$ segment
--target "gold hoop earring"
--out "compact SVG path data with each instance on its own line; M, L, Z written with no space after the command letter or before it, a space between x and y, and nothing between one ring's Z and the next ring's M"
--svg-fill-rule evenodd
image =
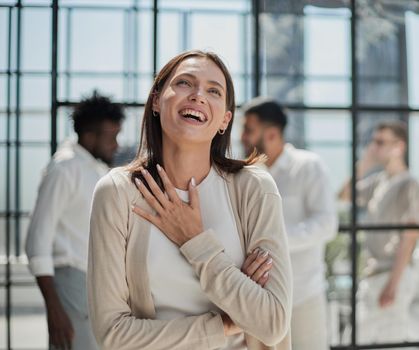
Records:
M227 129L220 129L222 130L218 130L218 132L220 135L224 135L226 130Z
M153 116L156 117L160 114L159 113L153 110L152 113Z

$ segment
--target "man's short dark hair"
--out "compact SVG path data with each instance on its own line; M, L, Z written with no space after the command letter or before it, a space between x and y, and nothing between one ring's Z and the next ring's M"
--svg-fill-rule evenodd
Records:
M122 106L120 104L114 103L107 97L101 95L96 91L94 91L91 97L85 98L75 107L72 117L74 124L74 129L77 134L80 135L86 132L96 131L105 120L117 123L122 122L125 117Z
M378 124L376 128L377 131L381 131L387 129L391 131L395 136L395 137L399 139L407 144L408 142L408 131L406 123L401 121L395 120L393 121L385 121Z
M273 99L268 98L264 97L256 97L250 101L243 107L244 115L254 114L258 116L259 120L264 123L277 127L283 132L288 122L287 117L282 108L280 104Z

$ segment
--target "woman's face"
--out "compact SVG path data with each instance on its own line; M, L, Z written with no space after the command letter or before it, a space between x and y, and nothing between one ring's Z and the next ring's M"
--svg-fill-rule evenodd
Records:
M153 103L153 111L159 112L163 134L163 139L168 138L176 144L205 143L210 144L218 130L227 128L232 116L231 112L226 110L226 81L223 72L211 59L193 57L183 60L172 73L166 82L161 92L155 99Z

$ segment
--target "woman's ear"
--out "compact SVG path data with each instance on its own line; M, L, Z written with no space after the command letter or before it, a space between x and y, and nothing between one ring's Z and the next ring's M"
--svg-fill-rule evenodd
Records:
M155 92L153 95L152 111L153 110L155 112L160 113L159 97L160 97L158 92Z
M231 121L232 117L232 115L231 111L227 111L224 116L223 121L221 125L221 128L219 129L227 129L230 121Z

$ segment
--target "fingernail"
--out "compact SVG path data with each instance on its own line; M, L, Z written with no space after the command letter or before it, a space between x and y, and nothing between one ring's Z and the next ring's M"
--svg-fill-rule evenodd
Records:
M135 210L135 206L133 205L131 205L131 210L134 211Z
M251 253L253 254L257 254L259 252L259 248L255 248Z
M147 174L147 170L143 168L142 170L141 168L141 173L145 176Z
M137 178L135 178L135 182L139 188L140 184L141 186L141 181Z
M156 166L158 171L160 172L162 169L160 165L158 163Z
M263 276L261 277L266 278L269 276L269 271L265 272Z
M196 182L194 177L191 178L191 183L194 188L196 186Z
M269 258L266 263L267 264L269 265L272 264L273 260L272 258Z
M270 253L267 251L260 250L262 251L259 253L259 256L264 258L265 257Z

